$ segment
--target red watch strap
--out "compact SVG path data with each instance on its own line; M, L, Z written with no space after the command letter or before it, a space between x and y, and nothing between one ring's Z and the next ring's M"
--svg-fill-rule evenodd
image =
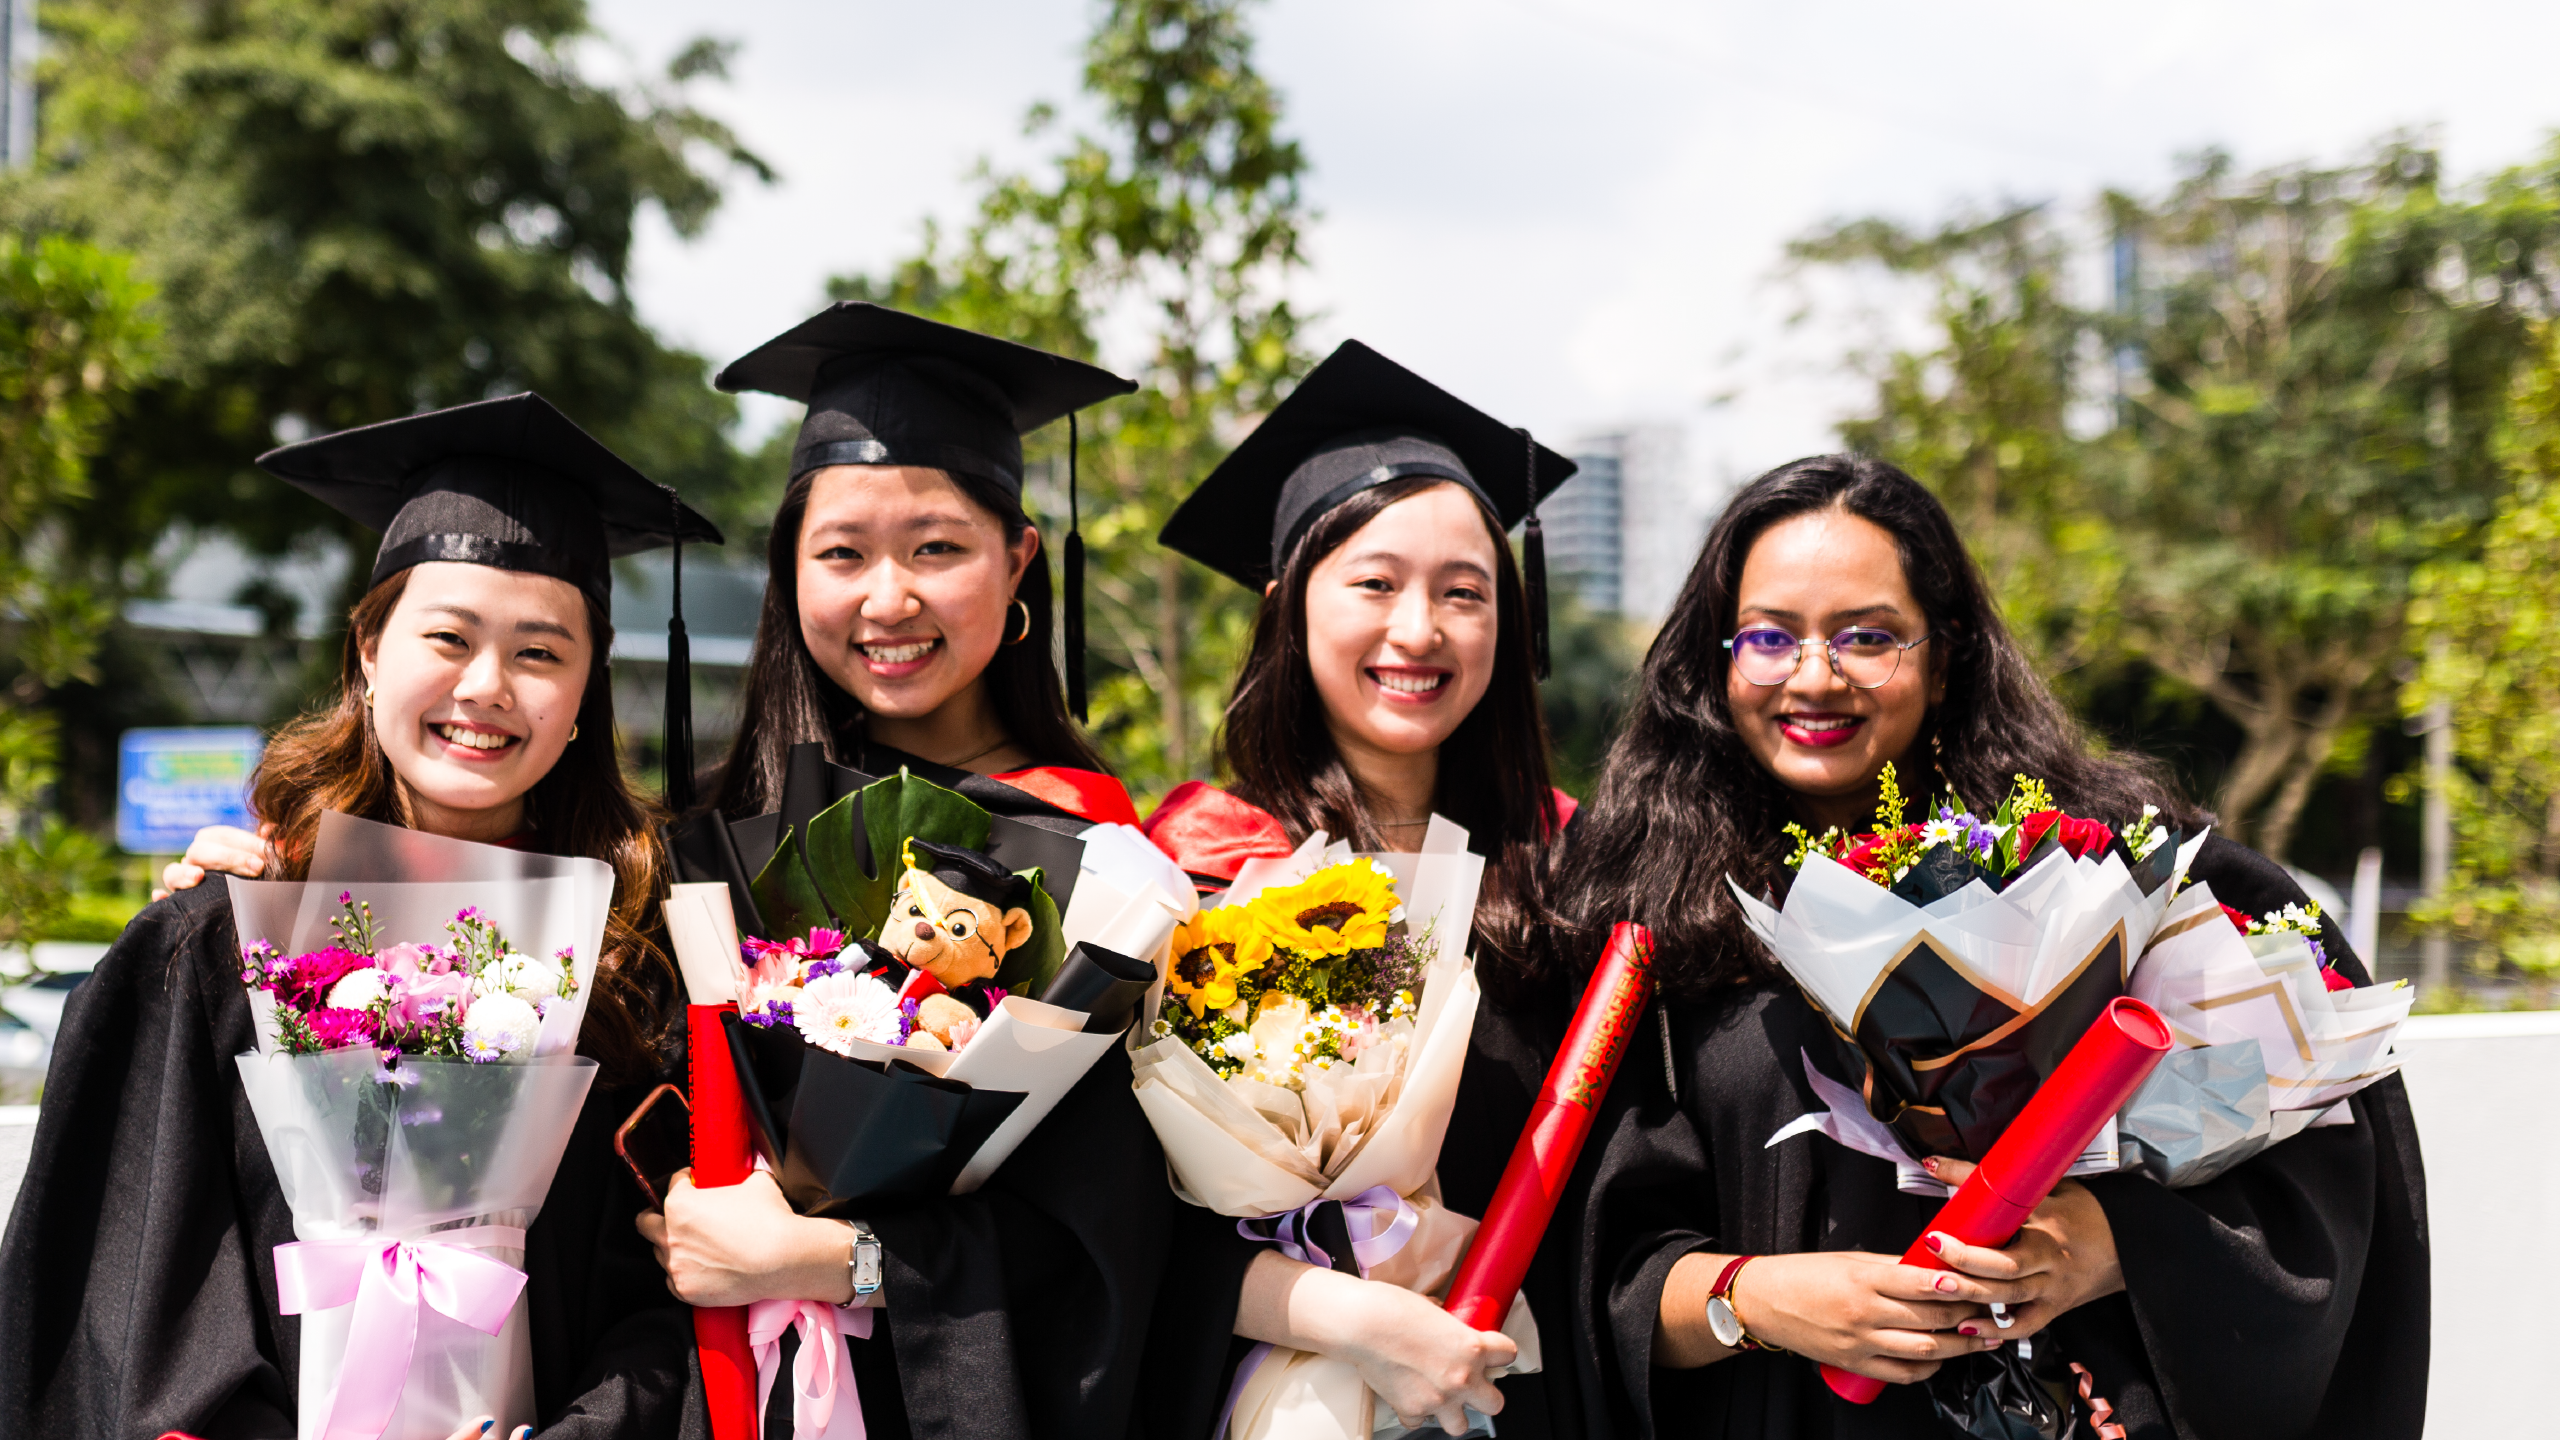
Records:
M1730 1287L1739 1270L1757 1256L1744 1255L1733 1258L1722 1270L1710 1291L1710 1298L1725 1297L1730 1305Z

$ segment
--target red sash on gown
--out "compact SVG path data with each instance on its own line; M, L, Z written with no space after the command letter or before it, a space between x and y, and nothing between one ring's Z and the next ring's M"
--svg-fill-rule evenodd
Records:
M1097 772L1060 766L1042 766L990 775L986 778L1014 787L1058 809L1094 823L1116 823L1138 826L1140 821L1133 802L1124 786L1116 778Z
M1203 781L1189 781L1171 791L1139 828L1163 851L1193 877L1231 882L1247 859L1285 857L1295 849L1282 822L1263 809ZM1579 803L1561 790L1553 790L1559 828L1570 819Z

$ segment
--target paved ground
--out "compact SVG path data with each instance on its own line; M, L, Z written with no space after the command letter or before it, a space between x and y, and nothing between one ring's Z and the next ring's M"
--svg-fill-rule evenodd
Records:
M2435 1270L2429 1433L2436 1435L2519 1435L2546 1433L2547 1403L2529 1377L2560 1351L2560 1309L2545 1298L2560 1293L2560 1259L2548 1242L2560 1229L2560 1128L2551 1111L2552 1076L2560 1075L2560 1011L2517 1014L2418 1017L2410 1022L2401 1044L2422 1138L2428 1175ZM14 1200L33 1134L35 1108L0 1105L0 1214Z

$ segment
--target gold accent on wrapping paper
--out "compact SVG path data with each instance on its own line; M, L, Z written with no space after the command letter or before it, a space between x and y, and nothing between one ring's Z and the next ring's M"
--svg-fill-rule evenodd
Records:
M1933 938L1928 930L1924 929L1915 934L1879 971L1854 1009L1847 1028L1853 1032L1862 1025L1864 1013L1884 984L1913 953ZM2015 1010L2026 1009L2022 1000L1986 980L1942 948L1933 947L1932 952L1945 964L1981 992Z
M2165 941L2190 931L2211 920L2219 919L2229 924L2228 917L2218 908L2202 911L2156 930L2147 942L2142 953L2146 956Z
M2243 990L2194 1002L2188 1007L2200 1011L2221 1008L2263 997L2275 997L2288 1030L2294 1039L2298 1058L2306 1064L2317 1063L2304 1027L2293 1003L2290 983L2280 978Z
M1641 1015L1650 986L1631 982L1612 991L1597 1044L1581 1056L1572 1079L1559 1097L1562 1103L1589 1110L1596 1107ZM1629 970L1639 980L1652 969L1652 948L1650 939L1637 940L1631 948Z
M2059 997L2069 990L2112 942L2122 955L2125 940L2123 923L2120 919L2065 977L2050 988L2043 999L1979 1039L1943 1056L1913 1062L1914 1072L1926 1072L1946 1067L1975 1050L1991 1045L2013 1033L2043 1013Z

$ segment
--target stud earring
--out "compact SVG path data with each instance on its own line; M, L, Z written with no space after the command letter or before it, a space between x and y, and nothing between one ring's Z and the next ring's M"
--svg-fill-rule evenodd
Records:
M376 697L375 688L369 683L363 693L364 704L369 708L373 707Z

